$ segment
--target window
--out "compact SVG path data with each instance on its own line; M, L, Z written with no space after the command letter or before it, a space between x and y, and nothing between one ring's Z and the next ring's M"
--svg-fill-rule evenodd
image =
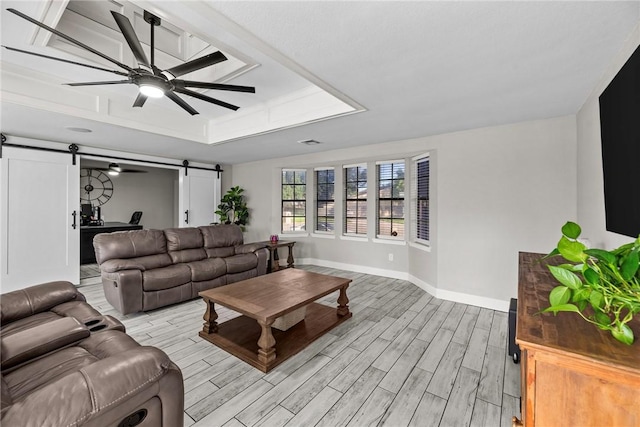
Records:
M344 234L352 234L367 235L367 169L366 165L354 165L344 167L345 181L345 209Z
M315 171L316 177L316 231L325 232L334 232L334 206L335 202L334 193L335 176L334 169L319 169Z
M290 232L301 231L306 230L306 170L300 170L282 169L282 233Z
M412 198L414 213L412 226L413 232L413 236L416 242L425 244L429 244L429 182L430 176L429 155L423 155L413 159L412 190Z
M393 161L391 162L378 162L377 169L378 197L377 203L378 207L377 230L377 235L383 237L404 237L404 196L405 166L404 161Z

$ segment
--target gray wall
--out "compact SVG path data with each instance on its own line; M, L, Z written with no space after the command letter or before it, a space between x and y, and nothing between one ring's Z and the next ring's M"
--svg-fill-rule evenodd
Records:
M576 128L575 115L557 118L460 132L450 134L327 152L234 165L231 184L244 186L252 213L251 224L245 235L247 241L264 240L271 234L280 233L280 168L311 168L321 166L334 166L338 172L343 165L370 161L404 159L426 152L432 154L432 212L431 221L432 239L430 252L405 245L382 243L370 237L364 241L345 240L339 235L316 237L312 235L296 236L296 257L320 263L394 277L406 278L442 297L506 310L509 298L517 295L517 267L518 251L548 252L557 242L560 228L566 220L576 220ZM389 261L389 254L393 254L394 261Z
M126 169L144 170L148 173L122 173L117 176L110 176L114 186L114 192L112 197L108 202L101 206L102 216L107 221L129 222L134 211L142 211L143 215L140 223L146 229L161 229L174 227L177 223L177 193L178 171L174 170L134 165L127 165L121 162L120 166ZM97 165L103 167L107 163L81 159L80 167L85 168Z

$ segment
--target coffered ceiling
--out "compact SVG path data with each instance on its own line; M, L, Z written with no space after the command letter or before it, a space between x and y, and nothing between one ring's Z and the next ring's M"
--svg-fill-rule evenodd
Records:
M1 127L2 133L137 153L217 163L235 163L363 145L576 113L640 19L640 2L473 2L227 1L1 1L2 45L105 67L101 60L6 11L10 6L126 63L132 61L128 47L112 22L109 9L128 15L148 54L148 25L140 18L143 9L162 17L164 27L156 32L157 62L162 69L221 49L231 60L185 77L191 79L257 87L255 94L209 91L202 93L241 106L237 113L184 96L201 114L192 117L165 97L135 109L136 85L69 87L61 83L112 79L107 73L1 49ZM68 127L89 128L92 133L73 133ZM296 143L306 139L319 140L319 146Z

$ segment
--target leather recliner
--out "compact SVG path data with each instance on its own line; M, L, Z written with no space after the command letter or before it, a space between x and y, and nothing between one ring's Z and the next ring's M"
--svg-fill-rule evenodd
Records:
M124 332L124 326L113 317L103 316L86 303L84 296L69 282L51 282L4 294L0 297L1 385L1 413L0 424L8 426L118 426L165 427L182 426L184 421L184 399L182 374L165 353L155 347L141 346Z

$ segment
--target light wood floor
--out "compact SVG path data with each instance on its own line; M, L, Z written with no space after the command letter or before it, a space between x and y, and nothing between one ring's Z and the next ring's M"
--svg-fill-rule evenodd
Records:
M152 345L163 349L183 371L185 390L185 426L323 426L327 427L346 426L448 426L511 426L511 416L520 416L519 405L520 387L519 368L507 354L507 313L436 299L409 282L364 274L311 266L301 266L306 270L352 278L348 292L353 318L326 334L301 352L266 375L198 337L205 306L200 299L145 313L122 316L107 303L96 279L82 280L80 289L91 304L104 314L110 314L122 320L131 336L143 345ZM235 316L235 312L222 308L218 311L219 323ZM321 302L335 307L337 293L323 298Z

